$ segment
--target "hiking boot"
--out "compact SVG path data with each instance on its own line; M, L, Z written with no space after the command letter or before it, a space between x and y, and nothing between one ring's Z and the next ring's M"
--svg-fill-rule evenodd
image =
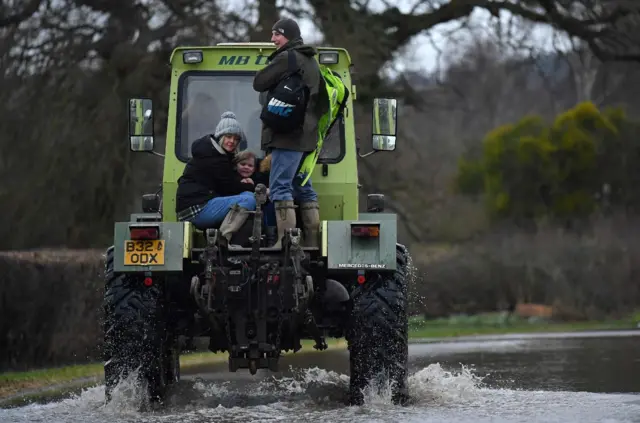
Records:
M271 248L282 249L282 239L286 229L291 229L296 228L296 218L294 202L292 201L286 200L284 201L274 201L275 212L277 225L277 242Z
M219 229L221 236L225 238L229 248L236 247L240 247L238 246L229 244L234 233L238 231L246 221L249 215L250 211L247 209L234 204L230 209L230 210L221 224Z
M305 202L300 204L301 211L301 215L303 226L303 246L308 247L319 248L319 238L318 240L320 222L319 215L319 206L317 201L312 201L310 202Z

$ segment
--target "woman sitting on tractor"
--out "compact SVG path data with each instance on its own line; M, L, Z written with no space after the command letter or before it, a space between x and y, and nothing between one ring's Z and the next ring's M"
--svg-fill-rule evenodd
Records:
M245 135L236 118L234 113L228 111L223 113L214 133L195 140L191 147L192 156L178 181L178 187L176 195L176 211L178 220L192 222L195 227L202 230L219 226L220 234L230 241L231 237L244 223L248 217L248 211L254 211L256 207L254 194L255 184L251 178L242 178L235 169L234 158L240 143L246 144Z

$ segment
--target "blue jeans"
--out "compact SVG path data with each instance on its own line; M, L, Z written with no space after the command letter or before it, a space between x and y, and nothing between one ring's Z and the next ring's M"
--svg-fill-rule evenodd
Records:
M233 205L237 204L242 207L251 211L255 211L256 207L256 201L253 193L247 191L238 195L223 197L217 197L209 200L201 211L192 219L192 223L199 228L210 228L215 226L222 222Z
M297 171L304 153L296 151L283 149L275 149L270 153L272 154L270 176L270 199L273 201L290 201L295 200L301 203L312 201L317 201L317 195L312 186L311 179L308 180L304 187L300 185L303 178L297 175Z
M265 226L276 226L275 207L273 201L269 201L265 204L264 204L262 209L263 213L263 222Z

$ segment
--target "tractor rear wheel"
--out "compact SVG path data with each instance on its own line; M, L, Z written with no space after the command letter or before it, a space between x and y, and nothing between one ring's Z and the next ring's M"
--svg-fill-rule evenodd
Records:
M132 275L113 275L113 246L107 252L105 267L104 319L104 360L105 392L107 401L111 400L112 391L120 381L126 379L133 371L138 371L137 382L146 388L149 400L153 402L163 400L168 385L177 381L179 377L179 362L177 345L165 329L165 319L163 307L162 285L156 282L149 286L143 284L142 278Z
M350 353L350 378L349 397L352 405L362 405L364 401L363 390L369 385L377 381L390 383L393 402L398 405L408 401L408 335L407 300L407 254L402 245L397 247L397 270L391 274L372 274L364 284L357 287L352 294L353 304L347 335L348 346Z

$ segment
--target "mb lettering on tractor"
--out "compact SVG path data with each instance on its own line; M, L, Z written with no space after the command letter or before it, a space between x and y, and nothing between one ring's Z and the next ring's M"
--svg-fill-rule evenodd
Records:
M165 153L154 151L153 103L150 99L138 98L129 100L129 138L131 151L150 153L163 158L164 168L160 191L142 196L142 212L132 214L127 222L115 222L113 245L106 251L104 309L104 369L107 401L119 380L136 373L152 401L162 402L169 387L179 381L181 353L195 350L197 339L208 343L208 351L227 354L229 371L277 371L281 353L301 350L301 340L309 339L315 342L314 349L325 350L327 338L346 338L350 355L350 404L363 404L363 390L371 383L391 383L394 401L402 403L408 399L407 384L408 336L407 309L408 250L397 242L397 216L384 210L384 195L369 194L365 213L359 209L357 160L378 152L396 150L397 99L373 99L372 150L362 155L356 145L354 114L356 87L352 84L350 55L342 48L319 48L316 57L331 93L331 81L343 84L346 102L322 142L313 173L313 184L318 196L320 220L317 248L301 245L301 218L296 228L286 230L280 247L272 247L261 207L266 201L265 185L256 186L256 209L230 242L222 242L218 228L199 229L176 218L175 207L177 182L191 154L190 143L214 130L216 118L225 110L233 110L245 131L248 145L240 147L264 156L260 148L261 128L259 94L252 89L253 77L276 47L269 43L226 43L206 47L176 48L170 57L171 73Z

